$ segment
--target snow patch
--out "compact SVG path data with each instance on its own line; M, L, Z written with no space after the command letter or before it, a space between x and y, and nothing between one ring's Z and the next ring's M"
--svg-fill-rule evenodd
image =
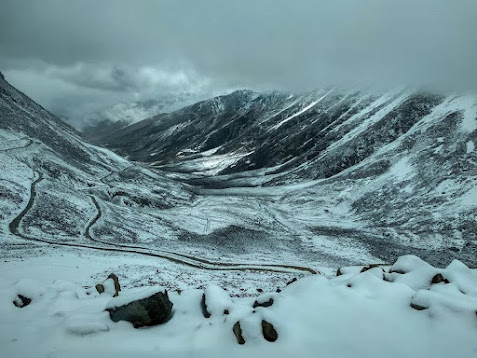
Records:
M282 126L284 124L296 117L311 109L312 108L321 101L329 95L333 90L331 90L325 94L321 97L318 100L314 101L302 109L298 112L283 120L271 128L271 130L275 130Z
M393 176L399 181L403 181L408 180L414 176L414 170L412 166L409 161L409 157L405 157L401 159L391 167L389 173Z
M466 144L466 153L468 154L472 153L475 149L475 145L473 141L471 140L469 140Z
M477 206L477 185L476 185L465 193L462 197L462 205L467 206Z

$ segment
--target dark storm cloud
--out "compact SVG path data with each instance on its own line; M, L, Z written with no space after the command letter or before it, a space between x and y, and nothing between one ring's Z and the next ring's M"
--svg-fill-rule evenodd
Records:
M159 1L83 0L2 0L0 15L0 65L12 82L21 84L26 92L38 86L32 82L40 78L51 85L36 95L46 101L58 103L58 88L68 88L67 93L102 93L106 102L129 96L157 96L176 91L205 91L242 87L303 90L331 84L380 81L388 85L403 84L477 88L477 20L477 1L449 0L302 0L292 1L270 0L241 1L183 0ZM69 105L75 102L72 98L64 101Z

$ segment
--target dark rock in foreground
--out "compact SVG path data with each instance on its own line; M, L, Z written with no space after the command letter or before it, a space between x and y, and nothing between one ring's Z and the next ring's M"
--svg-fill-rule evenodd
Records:
M245 344L245 339L243 338L242 331L240 324L240 322L236 322L233 327L233 332L237 339L238 344L242 345Z
M263 336L267 341L271 342L275 342L278 338L278 334L272 324L264 320L263 319L261 324L262 326L262 332Z
M109 313L111 318L114 322L123 321L131 322L135 328L146 326L150 326L162 324L168 321L171 317L173 304L169 299L167 291L162 292L158 292L146 298L138 299L123 305L119 306L110 305L106 309Z
M13 302L14 305L19 308L22 308L29 305L30 304L32 300L29 298L20 294L17 296Z
M206 297L205 293L203 293L201 301L201 307L202 313L205 318L210 318L211 314L208 311L206 301Z

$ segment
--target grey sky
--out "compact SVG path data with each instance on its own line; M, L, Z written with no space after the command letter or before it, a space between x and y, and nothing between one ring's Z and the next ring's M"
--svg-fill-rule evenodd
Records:
M57 112L80 118L83 113L121 101L152 98L184 91L213 94L234 88L305 90L337 83L344 84L379 81L387 85L401 84L477 88L477 1L455 0L253 0L230 1L222 0L130 0L1 0L0 23L0 68L10 81L47 107Z

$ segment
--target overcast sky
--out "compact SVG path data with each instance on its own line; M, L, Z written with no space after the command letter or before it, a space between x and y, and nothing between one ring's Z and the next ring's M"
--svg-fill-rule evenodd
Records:
M118 102L154 98L185 91L210 95L245 87L259 90L274 89L301 91L334 84L349 85L364 81L371 82L377 81L390 86L404 84L416 86L424 85L477 89L477 0L243 0L237 1L215 0L130 0L0 0L0 69L9 81L54 112L70 117L77 122L87 113Z

